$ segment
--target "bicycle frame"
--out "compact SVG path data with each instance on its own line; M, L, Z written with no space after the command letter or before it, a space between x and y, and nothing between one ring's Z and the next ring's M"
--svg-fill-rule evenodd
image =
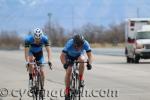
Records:
M41 77L40 66L39 64L38 66L36 62L31 62L33 63L28 63L34 65L34 67L32 73L32 80L33 78L32 83L32 88L31 88L33 95L33 100L41 100L45 99L44 98L43 99L44 95L43 91L44 93L43 86L44 84ZM43 63L46 64L48 63ZM39 96L39 99L38 98Z
M81 90L80 83L81 85L81 83L79 79L79 68L78 64L81 63L89 63L87 62L81 62L75 61L72 67L72 75L70 85L71 92L69 93L71 93L70 98L72 100L77 100L77 97L79 97L79 100L80 100L81 96L81 92L82 94L83 92L83 87L82 89L82 93Z

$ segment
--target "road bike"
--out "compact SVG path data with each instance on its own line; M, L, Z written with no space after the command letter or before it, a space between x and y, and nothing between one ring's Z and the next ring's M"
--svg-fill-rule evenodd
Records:
M72 67L72 73L70 85L70 100L81 100L81 96L83 93L84 87L81 87L81 81L79 79L79 63L87 63L89 62L84 62L74 61L74 63Z
M41 64L36 61L33 62L28 64L34 65L34 67L32 73L31 87L30 91L32 94L33 100L44 100L45 91L43 87L44 85L43 81L42 80L40 69L40 66ZM49 64L47 63L42 63L42 66L44 64ZM51 71L52 69L52 67L50 66Z

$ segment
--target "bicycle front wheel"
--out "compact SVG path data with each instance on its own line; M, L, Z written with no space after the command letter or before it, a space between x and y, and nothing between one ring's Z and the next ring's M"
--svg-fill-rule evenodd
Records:
M40 74L38 75L39 87L39 100L44 100L44 91L43 87L44 83L43 82Z

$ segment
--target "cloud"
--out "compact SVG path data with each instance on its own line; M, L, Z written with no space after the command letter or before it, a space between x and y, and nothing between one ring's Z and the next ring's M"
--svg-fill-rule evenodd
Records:
M141 17L145 17L149 15L147 12L150 10L149 5L150 5L150 1L148 0L127 0L125 6L125 12L126 16L125 14L126 18L131 17L137 17L138 16L138 12L139 12L139 16Z
M91 7L92 3L92 1L90 0L83 0L80 5L77 5L74 10L74 12L75 16L74 14L75 19L81 19L83 20L81 21L86 20L86 14L88 11L89 7ZM80 2L80 1L79 0L79 2Z
M150 1L148 0L98 0L0 0L0 14L2 15L0 20L2 21L1 26L5 27L4 26L4 23L5 25L7 30L7 26L12 25L11 27L16 27L17 25L24 28L25 27L31 27L31 24L40 25L46 21L47 15L46 17L47 12L51 12L53 14L52 19L52 20L56 20L60 22L62 26L67 28L70 29L72 28L72 13L73 15L74 28L79 27L87 23L99 24L106 25L111 23L120 21L126 17L136 17L137 13L137 8L139 8L140 17L141 16L150 16L149 12L150 8ZM8 24L2 20L6 19L7 22L11 21L12 23L13 24ZM25 24L22 26L20 26L19 22ZM73 14L72 11L71 6L72 8L73 6ZM6 17L4 16L8 16L8 18ZM18 23L15 22L19 21L18 22Z
M79 7L78 5L76 10L75 8L77 16L80 17L84 17L84 15L87 11L90 6L91 6L92 2L91 0L83 0L83 1ZM79 0L79 2L80 2L80 1Z
M100 1L101 3L99 11L100 12L98 16L101 18L103 18L107 16L111 13L111 11L112 7L111 9L112 5L111 7L113 0L108 0L110 1L106 0L102 0Z
M95 1L91 0L78 0L74 1L73 3L73 1L69 3L69 4L73 6L72 8L70 7L72 10L73 8L73 13L72 11L73 17L70 22L74 22L70 25L74 25L71 27L79 27L88 22L93 23L93 22L96 23L100 20L102 19L102 20L107 17L108 18L107 16L109 16L111 12L111 7L113 0L93 0Z
M34 6L36 5L41 1L43 0L19 0L19 2L23 5Z
M36 6L36 5L45 3L49 3L56 0L19 0L20 4L30 6Z
M111 13L112 8L113 0L96 0L92 1L92 4L90 4L88 10L86 7L87 12L86 10L86 16L85 14L86 18L85 24L86 23L88 22L89 23L99 24L102 24L102 22L105 22L109 20L110 22L110 18L108 18L112 12Z
M19 0L19 1L22 5L26 5L26 4L25 0Z
M32 6L33 6L37 4L37 1L34 0L34 1L29 4Z

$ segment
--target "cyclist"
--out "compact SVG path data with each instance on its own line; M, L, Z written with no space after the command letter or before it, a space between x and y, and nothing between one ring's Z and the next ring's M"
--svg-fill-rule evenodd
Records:
M60 56L60 59L64 67L65 70L66 68L65 83L66 87L65 92L65 100L69 100L70 84L70 79L72 68L73 63L71 63L75 60L80 61L78 62L83 62L87 59L88 59L87 69L90 70L91 70L92 66L91 64L92 62L92 54L91 49L89 44L84 38L81 34L76 34L73 38L68 40L64 47ZM80 63L79 66L79 79L81 82L81 87L85 86L84 85L83 75L84 69L85 64L84 63ZM86 58L85 54L87 54L87 56L88 58Z
M44 83L45 75L44 67L43 66L45 65L41 64L45 62L44 61L43 50L42 49L44 44L48 55L48 63L51 68L52 63L51 65L51 53L50 44L48 39L46 35L44 35L41 29L37 28L33 31L35 32L32 34L27 35L27 37L25 39L25 47L24 51L25 53L25 57L26 63L29 68L28 67L29 71L29 88L31 88L32 76L32 74L34 66L33 64L29 64L35 61L33 60L36 60L39 64L40 62L40 70L43 83L43 87L44 87Z

